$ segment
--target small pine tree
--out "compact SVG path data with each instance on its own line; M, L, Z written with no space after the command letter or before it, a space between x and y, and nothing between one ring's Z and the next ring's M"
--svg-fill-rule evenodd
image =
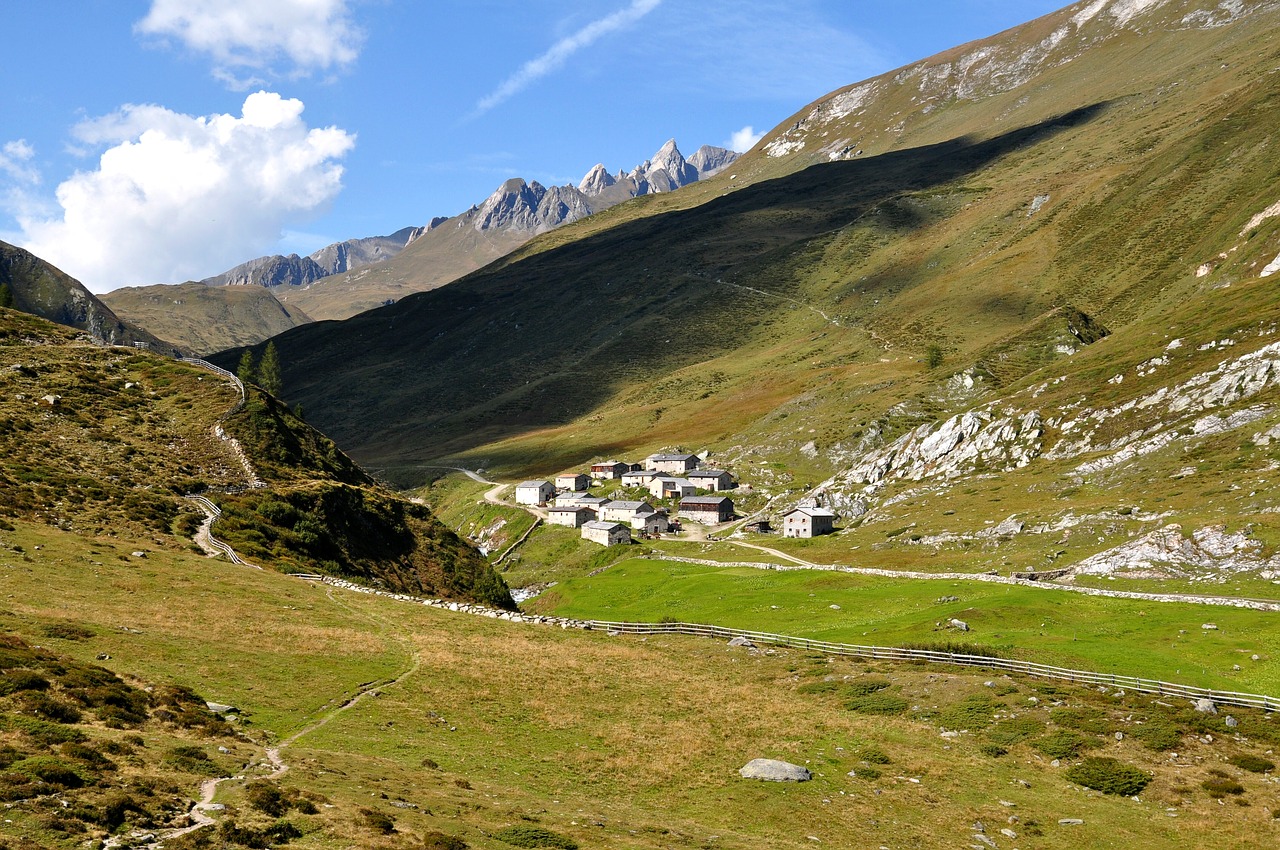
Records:
M13 308L14 304L14 299L12 290L9 284L4 282L0 282L0 308Z
M258 369L259 385L270 394L278 397L282 390L281 372L279 356L274 342L269 342L265 350Z
M944 357L943 349L938 344L930 344L926 350L926 363L929 369L934 369L942 364Z
M237 370L237 375L242 382L246 384L256 384L258 380L258 371L255 364L253 354L250 349L245 349L240 359Z

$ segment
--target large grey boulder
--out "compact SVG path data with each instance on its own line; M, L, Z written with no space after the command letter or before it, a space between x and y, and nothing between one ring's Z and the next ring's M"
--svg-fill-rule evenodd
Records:
M1210 698L1201 698L1195 701L1194 707L1197 712L1217 715L1217 709L1215 704Z
M811 772L805 767L774 759L754 759L738 771L743 778L780 782L798 782L809 781L812 777Z

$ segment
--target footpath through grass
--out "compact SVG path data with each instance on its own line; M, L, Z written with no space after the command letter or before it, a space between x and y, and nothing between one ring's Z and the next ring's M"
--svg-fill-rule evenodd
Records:
M591 578L565 581L531 604L540 611L573 617L653 623L664 618L800 636L838 642L887 646L961 641L995 647L1010 656L1043 663L1226 689L1280 695L1280 615L1243 609L1094 597L1067 591L971 582L900 580L816 571L774 571L631 559ZM946 625L954 618L969 624L967 633Z

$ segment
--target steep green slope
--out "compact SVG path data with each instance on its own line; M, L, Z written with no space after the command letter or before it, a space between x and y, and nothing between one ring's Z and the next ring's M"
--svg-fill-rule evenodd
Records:
M774 176L684 210L692 195L631 204L540 238L511 256L455 284L340 323L297 329L277 339L285 361L285 393L359 459L406 483L422 480L417 465L448 457L517 474L544 473L596 456L681 444L720 450L749 441L820 480L830 461L809 463L794 452L809 439L827 445L848 439L857 427L978 362L1006 386L1055 357L1070 314L1116 332L1146 313L1257 273L1280 249L1276 217L1245 227L1274 201L1280 182L1272 142L1277 57L1275 4L1258 5L1246 18L1209 27L1165 26L1182 3L1147 11L1123 27L1103 13L1081 30L1072 58L1034 63L1019 81L933 103L920 100L923 89L890 81L930 75L908 69L882 77L884 92L866 95L873 114L841 117L845 123L867 122L863 155L812 164L816 142L845 126L808 120L780 130L734 169L742 180ZM929 62L944 70L962 54L989 48L1016 59L1084 6ZM802 409L812 436L798 440L788 412ZM942 368L928 369L923 360L932 345L942 354ZM702 192L731 185L732 173L709 182ZM808 140L800 150L770 144ZM836 114L823 103L806 111Z
M211 287L196 282L187 284L121 288L102 296L101 300L123 318L161 337L171 340L200 355L208 354L235 346L254 344L296 326L308 323L312 319L296 308L286 309L267 288L256 286L231 286Z
M0 310L0 351L8 365L0 377L0 516L31 519L65 530L132 541L143 551L154 546L175 550L188 548L202 515L183 495L200 492L220 504L224 514L214 531L266 567L345 574L401 590L511 605L507 590L480 555L442 526L427 510L378 486L330 441L254 386L245 405L238 405L239 392L224 379L189 364L130 347L108 347L84 342L76 332L12 310ZM261 477L263 486L246 488L252 477ZM238 441L218 437L215 428Z

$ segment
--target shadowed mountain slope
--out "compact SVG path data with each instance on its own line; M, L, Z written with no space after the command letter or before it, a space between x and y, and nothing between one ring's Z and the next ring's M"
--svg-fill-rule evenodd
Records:
M983 363L1005 385L1061 355L1042 343L1066 329L1047 318L1055 311L1077 311L1110 331L1239 278L1258 274L1280 249L1275 217L1249 222L1274 203L1280 182L1272 146L1277 85L1276 6L1270 3L1202 25L1173 26L1190 14L1186 3L1157 4L1126 18L1114 4L1083 4L921 64L946 68L972 53L1017 58L1066 25L1059 58L1031 64L1017 81L996 75L990 88L962 84L936 104L920 100L934 76L910 68L883 76L884 92L863 104L886 124L865 126L870 141L844 158L810 153L837 125L808 119L782 126L727 174L676 193L639 199L548 234L456 284L343 322L299 328L276 339L285 363L285 391L356 456L407 483L420 463L448 456L523 471L554 469L595 455L683 443L715 446L740 441L775 447L795 438L785 413L800 406L816 439L831 443L966 366ZM934 346L949 369L922 366Z

